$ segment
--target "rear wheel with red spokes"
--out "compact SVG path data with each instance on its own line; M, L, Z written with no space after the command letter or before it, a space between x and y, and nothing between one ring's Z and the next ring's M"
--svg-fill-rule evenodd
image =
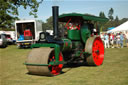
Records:
M63 64L58 64L60 65L49 65L48 67L51 72L53 75L57 75L60 74L61 70L62 70ZM53 50L51 53L48 61L49 63L52 62L56 61L55 58L55 52ZM61 51L59 54L59 61L63 61L63 57Z
M88 64L89 65L93 65L98 66L102 64L104 59L104 45L100 37L95 37L97 36L93 37L90 37L87 41L85 47L85 51L89 53L89 54L86 59L86 61Z

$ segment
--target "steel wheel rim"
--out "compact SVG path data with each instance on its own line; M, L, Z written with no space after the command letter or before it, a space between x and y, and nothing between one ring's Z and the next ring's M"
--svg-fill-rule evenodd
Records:
M51 72L53 75L57 75L60 74L61 70L62 70L63 64L58 64L60 65L49 65L48 67ZM55 61L55 55L53 50L49 58L48 62ZM61 51L59 54L59 61L63 61L63 57Z
M101 65L103 63L104 57L104 47L103 43L100 38L96 38L93 43L92 50L92 54L94 62L97 66Z

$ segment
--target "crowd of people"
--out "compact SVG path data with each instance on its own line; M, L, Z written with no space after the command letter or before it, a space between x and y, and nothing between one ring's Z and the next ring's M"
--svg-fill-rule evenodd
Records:
M100 38L101 36L101 38L104 43L105 48L123 48L124 47L124 43L126 43L128 49L128 31L125 33L121 33L123 32L117 33L101 33Z

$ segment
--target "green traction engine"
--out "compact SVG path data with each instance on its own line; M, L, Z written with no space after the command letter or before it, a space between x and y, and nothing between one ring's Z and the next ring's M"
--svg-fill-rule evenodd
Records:
M63 14L58 17L58 6L54 6L52 7L53 15L53 35L51 35L47 32L44 32L40 33L40 38L38 42L38 43L32 45L31 47L32 49L28 56L26 61L25 64L30 74L35 74L39 75L52 76L60 74L65 63L66 64L70 64L70 63L74 64L81 63L85 64L85 63L92 66L98 66L102 65L104 58L104 46L102 41L98 34L99 34L98 27L96 23L99 22L104 22L108 21L108 19L99 17L82 14L75 13ZM63 23L64 26L65 27L60 29L62 30L58 30L58 22Z

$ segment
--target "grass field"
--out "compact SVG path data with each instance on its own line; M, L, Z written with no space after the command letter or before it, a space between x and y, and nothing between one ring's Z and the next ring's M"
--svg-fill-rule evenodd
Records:
M15 45L14 47L13 45L4 49L0 49L0 85L128 85L128 48L113 48L105 49L105 57L103 65L98 67L93 67L83 66L72 68L65 68L63 69L64 73L60 75L53 77L40 76L32 75L27 74L27 70L26 68L23 64L30 49L17 49Z

